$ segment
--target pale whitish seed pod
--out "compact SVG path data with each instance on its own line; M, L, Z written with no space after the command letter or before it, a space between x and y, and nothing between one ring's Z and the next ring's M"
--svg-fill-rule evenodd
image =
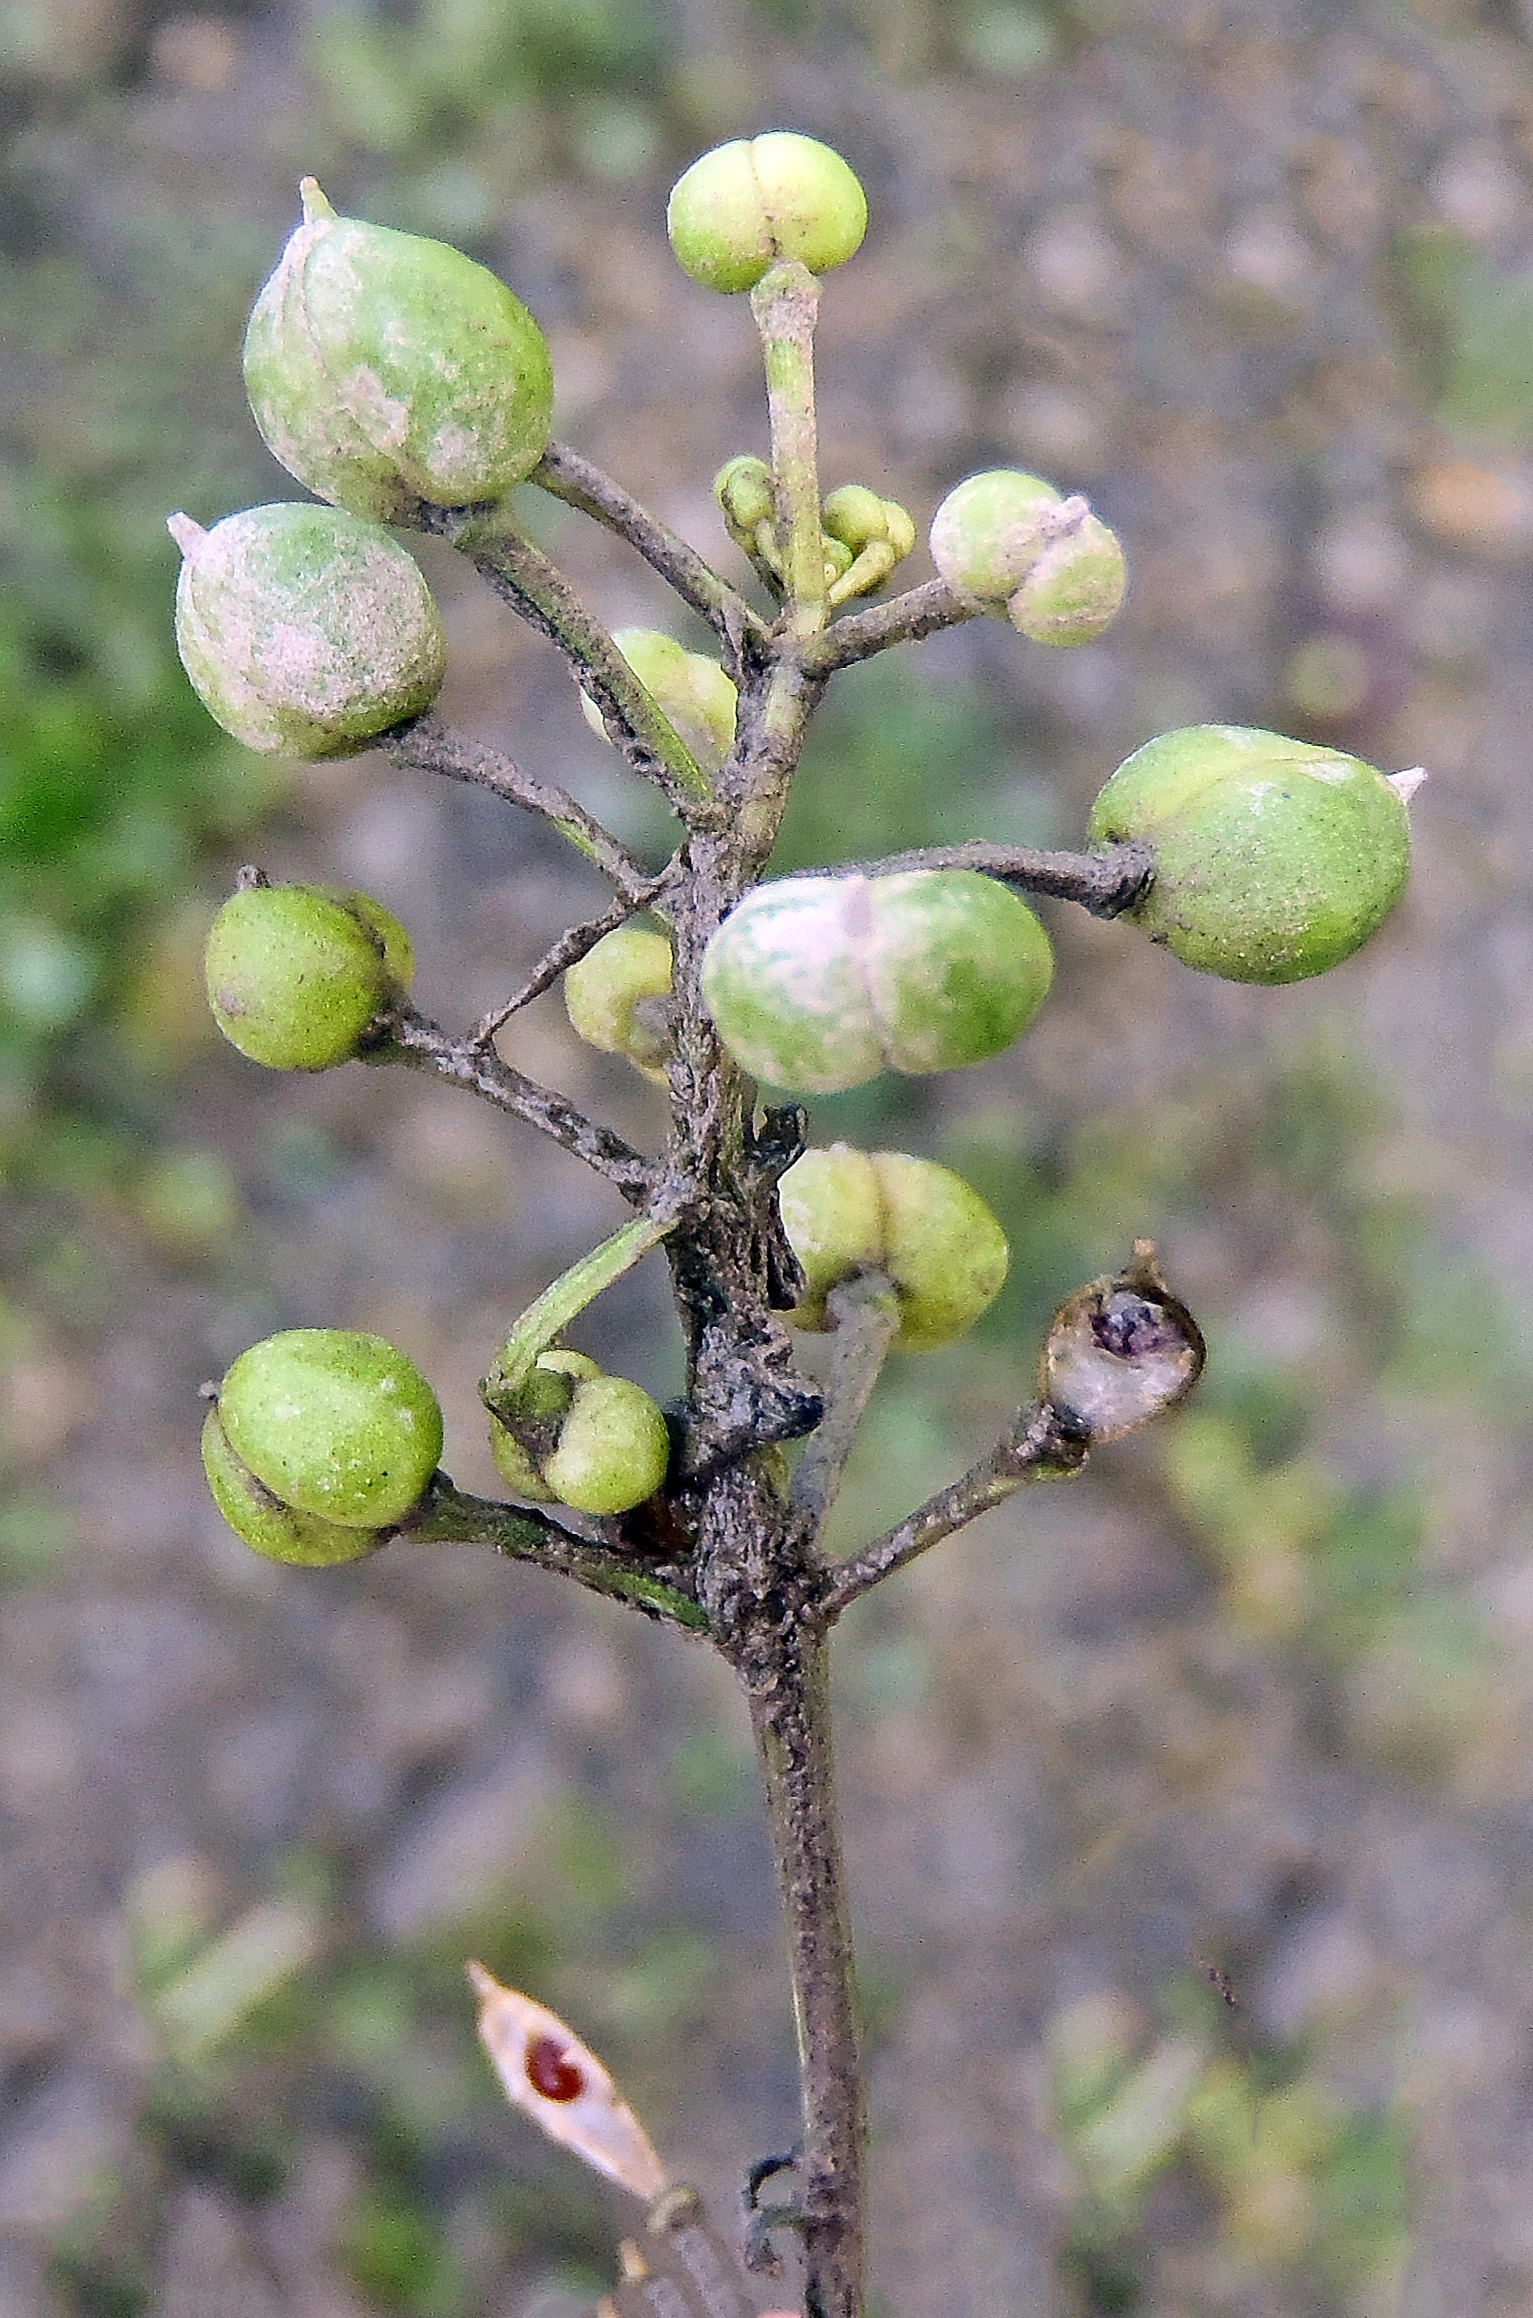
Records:
M229 516L206 532L183 514L168 520L183 557L176 597L176 640L188 677L219 725L254 750L316 760L358 754L384 731L423 712L436 699L446 668L446 640L430 590L412 557L375 523L335 509L301 503L277 503Z

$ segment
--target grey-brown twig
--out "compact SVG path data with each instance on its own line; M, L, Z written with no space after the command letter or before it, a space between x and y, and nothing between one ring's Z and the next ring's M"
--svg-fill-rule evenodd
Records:
M981 608L959 596L940 579L904 592L882 604L838 619L803 646L799 657L805 673L824 680L840 668L868 658L897 643L917 640L980 616Z
M397 1532L408 1543L474 1543L572 1578L594 1592L626 1602L650 1614L694 1631L706 1630L707 1616L695 1601L628 1556L574 1535L545 1513L477 1497L458 1490L445 1475L438 1474L422 1506Z
M1087 1442L1064 1425L1048 1405L1030 1404L1021 1410L1015 1424L992 1453L947 1488L934 1495L896 1527L830 1571L819 1606L827 1620L835 1620L852 1601L1031 1480L1075 1474L1087 1460Z
M552 440L529 480L556 497L586 513L632 545L677 595L711 625L733 656L747 635L761 643L768 631L751 607L682 539L654 517L603 470L565 444Z
M482 1016L468 1042L474 1048L486 1047L502 1027L527 1005L546 991L561 974L584 958L606 935L624 924L637 909L656 906L665 892L671 874L667 870L634 895L620 900L599 916L567 929L547 950L526 980L507 1000Z
M1072 901L1098 917L1113 918L1131 908L1144 894L1154 874L1154 849L1137 842L1114 844L1086 854L1004 846L973 841L953 846L924 848L867 862L849 862L799 873L810 877L881 876L913 871L964 869L979 872L1035 895Z
M408 1006L400 1005L381 1021L377 1041L365 1051L363 1059L377 1063L397 1062L429 1072L449 1083L458 1085L540 1130L610 1182L634 1205L644 1204L653 1189L654 1173L649 1162L614 1132L590 1120L563 1096L540 1086L499 1057L490 1046L452 1038L446 1031Z
M615 884L621 894L638 895L649 881L649 874L621 843L563 790L527 774L508 757L453 730L431 710L381 736L374 745L398 764L432 772L481 788L544 819L590 860Z

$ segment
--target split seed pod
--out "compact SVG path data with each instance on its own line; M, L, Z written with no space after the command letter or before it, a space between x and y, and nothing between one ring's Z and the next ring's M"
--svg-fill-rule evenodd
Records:
M1102 1278L1075 1293L1056 1314L1040 1357L1039 1394L1075 1432L1093 1442L1117 1439L1182 1401L1198 1381L1205 1361L1205 1342L1191 1313L1169 1292L1160 1273L1153 1243L1140 1241L1129 1268L1114 1277Z
M887 1067L918 1076L980 1062L1010 1046L1039 1008L1052 980L1052 952L1044 929L1022 901L998 881L965 871L932 871L879 877L799 878L763 885L748 893L710 940L702 967L703 995L726 1046L745 1069L773 1086L799 1093L831 1093L860 1085Z
M664 1481L670 1457L670 1439L663 1414L650 1395L626 1378L606 1375L586 1355L564 1350L542 1352L519 1395L510 1426L491 1414L490 1445L499 1473L515 1495L536 1503L558 1502L597 1517L627 1512L656 1493Z

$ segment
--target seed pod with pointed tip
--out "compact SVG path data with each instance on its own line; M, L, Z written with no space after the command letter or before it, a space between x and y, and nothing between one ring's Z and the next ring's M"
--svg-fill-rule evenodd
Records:
M559 1502L597 1517L626 1512L655 1494L665 1479L671 1445L664 1417L653 1399L629 1379L606 1375L586 1355L557 1349L543 1352L519 1394L512 1425L490 1416L490 1445L500 1474L514 1494L534 1502Z
M1404 890L1409 868L1409 820L1401 789L1369 765L1339 751L1251 728L1207 725L1162 735L1128 757L1101 791L1090 815L1090 835L1098 842L1140 839L1155 848L1155 876L1128 916L1190 967L1239 981L1277 985L1320 974L1353 954L1375 931Z
M805 1153L782 1177L778 1195L785 1232L805 1274L806 1293L791 1317L796 1325L814 1330L827 1327L826 1302L835 1287L863 1272L882 1272L893 1283L901 1316L894 1347L911 1352L933 1349L963 1334L993 1301L1005 1279L1010 1253L1000 1225L985 1201L957 1175L933 1162L897 1153L867 1153L839 1144Z
M413 522L421 502L449 507L500 500L535 467L549 440L553 378L544 335L513 293L490 271L443 243L337 215L312 179L301 186L305 214L252 310L244 347L245 381L256 424L278 462L321 498L383 522Z
M327 887L250 883L234 894L219 911L208 937L205 960L208 1000L221 1031L240 1052L272 1069L322 1070L355 1058L369 1024L408 986L413 970L412 948L405 928L372 897Z
M437 1468L443 1442L442 1413L430 1386L407 1358L384 1339L365 1332L297 1328L263 1340L238 1357L222 1381L218 1410L222 1431L234 1455L281 1504L331 1525L373 1531L401 1523L420 1501Z
M857 177L840 155L818 141L792 132L775 132L718 146L691 165L671 191L666 223L675 255L683 270L703 285L728 294L751 289L775 262L799 260L813 273L823 273L850 258L860 245L867 225L867 201Z
M281 1502L234 1454L215 1408L209 1412L202 1434L202 1458L210 1492L226 1523L245 1544L269 1559L302 1566L332 1566L364 1558L387 1541L387 1532L342 1525L296 1511Z
M705 655L688 652L678 641L662 631L632 627L615 630L612 639L637 677L664 712L669 722L706 772L715 773L729 753L735 736L737 688L721 667ZM585 721L598 733L606 734L600 711L588 695L581 695Z
M1028 907L999 882L965 871L934 871L880 877L796 878L756 887L733 911L709 942L702 968L702 993L725 1044L742 1066L769 1084L799 1093L827 1093L860 1085L887 1067L918 1075L975 1064L1002 1051L1020 1034L1042 1003L1053 974L1047 935Z
M314 760L358 754L384 730L422 713L436 698L446 669L446 641L431 593L414 559L378 525L342 511L303 503L276 503L229 516L206 532L184 515L170 517L169 527L183 553L176 598L176 633L181 660L200 698L225 730L254 750Z
M623 926L605 937L564 974L565 1005L572 1026L583 1041L603 1051L621 1054L652 1081L663 1084L674 1043L665 1009L671 992L673 959L670 942L662 935L639 927Z

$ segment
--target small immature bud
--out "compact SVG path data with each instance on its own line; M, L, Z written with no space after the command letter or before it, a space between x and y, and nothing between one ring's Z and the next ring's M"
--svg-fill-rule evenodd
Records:
M1409 868L1409 820L1403 796L1383 774L1348 754L1250 728L1208 725L1165 734L1136 751L1114 774L1097 798L1088 824L1093 841L1143 840L1155 849L1155 876L1129 915L1186 964L1237 981L1278 985L1322 973L1354 953L1377 928L1404 890Z
M827 599L835 605L880 587L898 563L913 550L916 526L906 509L861 485L845 485L832 492L823 503L822 522L827 540L842 545L850 558L845 570L833 576Z
M994 880L965 871L934 871L880 877L796 878L756 887L737 907L709 942L702 968L702 993L725 1043L743 1067L771 1085L797 1093L828 1093L860 1085L888 1067L918 1076L984 1061L1010 1045L1037 1012L1052 979L1052 950L1040 923L1014 893Z
M222 1032L241 1053L271 1068L319 1071L355 1058L369 1024L409 985L413 970L412 946L405 928L372 897L319 886L252 884L235 893L218 913L208 938L205 960L209 1003Z
M704 155L687 170L671 192L666 225L678 263L695 281L722 292L748 291L779 260L797 260L818 275L849 259L861 244L868 218L864 189L847 163L828 146L792 132L776 132L725 144Z
M646 1076L663 1085L673 1042L665 1007L671 991L673 959L670 943L662 934L627 925L603 937L586 956L568 969L564 979L565 1004L571 1025L583 1041L604 1051L623 1055Z
M387 1532L342 1525L295 1511L282 1503L240 1460L230 1446L216 1408L209 1412L202 1435L202 1456L209 1489L224 1520L243 1542L267 1558L302 1566L332 1566L366 1557L387 1541Z
M252 310L244 348L245 380L256 424L278 462L321 498L383 522L412 522L421 502L453 507L501 499L533 470L547 445L551 420L552 378L547 345L536 323L507 287L488 270L440 242L337 216L313 180L303 181L304 218Z
M1040 1360L1039 1395L1070 1425L1091 1441L1109 1440L1130 1432L1185 1398L1199 1379L1205 1360L1205 1345L1193 1316L1168 1290L1159 1272L1152 1243L1141 1240L1125 1273L1095 1281L1072 1296L1054 1317Z
M738 689L720 666L705 655L691 653L663 631L634 627L615 630L612 639L637 677L664 712L671 725L706 772L716 773L733 747ZM600 711L588 696L582 695L583 714L594 730L605 733Z
M181 514L168 523L183 555L176 600L177 643L183 664L202 701L225 730L254 750L317 759L358 754L381 732L424 711L436 699L446 669L446 642L431 593L413 558L380 527L351 514L304 503L277 503L227 517L207 532Z
M756 456L742 454L727 462L714 478L713 491L733 535L754 536L758 526L772 523L776 514L772 471L768 463Z
M651 1397L628 1379L606 1375L586 1356L562 1349L542 1352L518 1396L512 1426L490 1416L490 1445L500 1474L514 1494L534 1502L558 1502L597 1517L626 1512L655 1494L663 1483L669 1461L670 1439L663 1415Z
M436 1470L443 1443L442 1413L429 1384L402 1353L377 1335L332 1329L295 1329L264 1340L238 1357L223 1380L217 1408L222 1430L234 1455L285 1507L344 1527L374 1531L401 1523L420 1501Z
M991 1208L960 1177L936 1163L897 1153L867 1153L839 1144L805 1153L782 1177L778 1194L785 1232L806 1276L806 1293L791 1318L802 1328L827 1328L827 1299L835 1288L861 1272L882 1272L894 1285L901 1319L894 1347L911 1352L930 1350L963 1334L993 1301L1006 1277L1010 1250Z

